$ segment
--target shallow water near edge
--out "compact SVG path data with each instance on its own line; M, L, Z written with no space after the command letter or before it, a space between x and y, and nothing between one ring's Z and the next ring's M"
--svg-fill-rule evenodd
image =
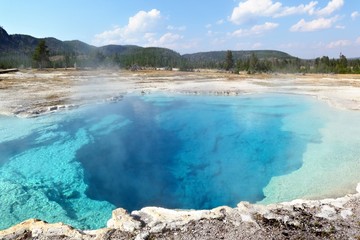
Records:
M351 187L360 180L357 174L360 170L359 156L360 130L356 123L360 120L359 113L332 109L325 104L304 96L268 94L230 97L166 95L126 96L120 102L95 105L68 112L58 113L34 119L0 118L0 228L5 228L29 218L38 218L51 222L63 222L85 230L104 227L114 208L121 207L130 211L147 206L190 209L208 209L223 205L235 207L239 201L261 202L266 203L292 200L296 198L334 195L340 189L352 191ZM330 180L334 175L343 176L341 181Z

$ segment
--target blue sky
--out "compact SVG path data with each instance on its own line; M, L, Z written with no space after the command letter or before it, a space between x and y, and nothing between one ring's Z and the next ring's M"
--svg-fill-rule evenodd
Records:
M63 0L59 1L35 0L0 0L0 24L11 34L21 33L39 37L55 37L61 40L72 40L77 39L96 46L111 44L168 47L182 54L216 50L229 50L274 49L284 51L301 58L313 58L321 56L338 57L341 51L346 57L360 57L360 0L354 0L207 0L133 0L129 1L113 0Z

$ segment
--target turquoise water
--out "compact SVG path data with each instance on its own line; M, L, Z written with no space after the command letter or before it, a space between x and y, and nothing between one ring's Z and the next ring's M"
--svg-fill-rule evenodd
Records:
M335 128L346 120L353 133L360 130L352 128L359 119L358 114L333 110L325 104L303 96L267 94L231 97L165 95L127 96L120 102L86 107L71 111L53 114L33 119L24 119L0 117L0 228L5 228L29 218L38 218L51 222L64 222L83 229L91 229L104 227L114 208L121 207L130 211L147 206L158 206L170 208L208 209L222 205L235 206L239 201L262 202L284 201L304 196L315 197L320 191L315 187L291 185L292 181L301 181L319 169L311 165L306 174L302 173L304 166L321 160L318 156L325 158L334 152L349 151L354 153L346 157L351 172L360 165L358 159L354 159L360 139L351 137L344 149L330 149L323 144L325 139L329 139L327 126ZM345 172L347 176L340 187L352 188L359 176ZM328 162L337 176L345 171L336 172L338 158ZM330 139L348 138L344 129ZM314 146L322 151L308 156ZM290 181L281 178L298 176ZM344 117L333 120L334 114ZM326 181L327 175L318 180ZM325 167L323 171L330 171Z

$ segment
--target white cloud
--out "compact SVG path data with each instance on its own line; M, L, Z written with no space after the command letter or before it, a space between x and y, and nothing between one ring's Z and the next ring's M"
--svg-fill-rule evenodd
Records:
M351 18L354 20L360 16L360 13L358 11L354 11L351 15Z
M358 37L355 42L356 44L360 45L360 37Z
M344 4L344 0L331 0L327 5L327 6L322 9L321 9L316 12L317 15L329 15L333 13L335 11L341 8Z
M155 41L156 37L156 33L145 33L143 37L147 42L150 42Z
M247 0L243 2L240 2L238 6L234 8L232 14L229 19L232 22L236 24L240 24L249 20L257 16L260 16L267 17L275 15L281 9L282 5L280 2L277 2L273 3L272 0Z
M186 26L174 26L171 25L167 26L167 29L171 31L185 31L186 30Z
M231 35L237 37L255 35L259 35L267 31L273 30L279 26L279 24L275 23L267 22L264 24L260 25L256 25L254 26L250 29L241 29L234 31Z
M307 22L303 19L302 19L297 23L290 28L290 31L295 32L309 32L321 30L331 28L333 25L338 19L338 17L334 17L332 18L321 18L313 20L314 21Z
M336 25L335 28L338 29L344 29L347 28L343 25Z
M171 44L183 38L181 35L177 34L169 33L167 33L160 37L160 39L158 41L159 44L162 45Z
M159 30L159 25L162 19L160 11L156 9L154 9L147 12L145 11L140 11L133 16L129 18L128 24L122 27L116 26L112 29L99 34L95 35L94 44L96 45L119 44L136 44L141 45L146 47L150 46L163 47L175 49L184 49L190 46L189 44L182 43L183 37L182 35L171 32L174 31L185 31L187 27L183 26L176 26L168 25L166 28L167 32L161 35L157 33Z
M222 19L219 20L215 23L218 25L224 24L222 23L226 22Z
M225 44L227 40L224 38L214 38L211 40L211 44L217 47Z
M95 38L93 42L95 45L118 44L135 44L140 42L146 38L146 35L150 34L161 20L161 15L160 11L156 9L151 9L153 10L147 12L143 11L139 11L138 13L131 17L130 17L127 25L123 27L115 26L112 30L105 31L99 34L95 35Z
M151 36L147 39L148 41L148 43L144 46L153 46L169 48L179 48L179 40L183 40L183 36L181 35L168 32L169 33L166 33L159 38L158 39L153 36Z
M291 49L292 48L297 48L301 45L298 43L286 43L278 45L282 48L290 49L289 48Z
M261 25L256 25L252 27L250 31L252 32L250 33L256 34L260 34L266 31L272 30L278 27L280 25L276 23L266 22L265 24Z
M307 4L302 4L295 6L285 6L280 2L273 2L273 0L245 0L240 2L238 6L234 8L232 14L228 20L236 24L241 24L250 21L259 17L281 17L298 14L303 14L324 16L332 14L335 11L341 8L344 4L344 0L333 0L329 1L327 5L323 8L317 9L318 1L312 1Z
M307 14L311 15L315 12L315 8L318 3L319 2L313 1L310 2L310 3L306 5L302 4L297 6L287 7L282 8L280 12L273 16L276 17L280 17L292 15L299 14Z
M263 44L258 42L256 44L255 42L252 46L252 49L259 49L263 47Z
M156 9L152 9L152 10L148 12L142 11L138 12L135 16L129 18L129 22L125 30L131 32L145 32L152 28L160 20L161 16L160 11Z
M326 45L326 49L327 48L331 49L336 48L349 46L351 45L351 41L347 40L337 40L339 41L330 42L330 43Z

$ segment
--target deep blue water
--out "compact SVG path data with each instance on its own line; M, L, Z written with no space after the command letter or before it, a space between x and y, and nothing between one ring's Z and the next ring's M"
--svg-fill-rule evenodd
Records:
M35 119L12 119L13 123L21 120L21 124L5 124L8 118L0 118L0 123L4 123L2 130L4 134L0 136L0 216L3 220L0 224L1 229L28 218L41 218L50 222L62 221L81 228L96 228L105 226L106 222L110 217L112 208L121 207L130 211L147 206L158 206L170 208L208 209L223 205L235 206L241 201L257 202L264 198L263 189L269 182L272 177L288 174L302 167L302 158L308 143L321 141L319 130L323 123L315 116L313 121L302 123L301 127L308 130L298 134L283 127L289 116L294 116L309 111L315 102L305 97L286 95L256 95L232 97L192 96L151 96L127 96L120 102L83 108L72 112L56 114ZM29 126L26 133L13 136L12 132L17 133L22 131L21 126Z

